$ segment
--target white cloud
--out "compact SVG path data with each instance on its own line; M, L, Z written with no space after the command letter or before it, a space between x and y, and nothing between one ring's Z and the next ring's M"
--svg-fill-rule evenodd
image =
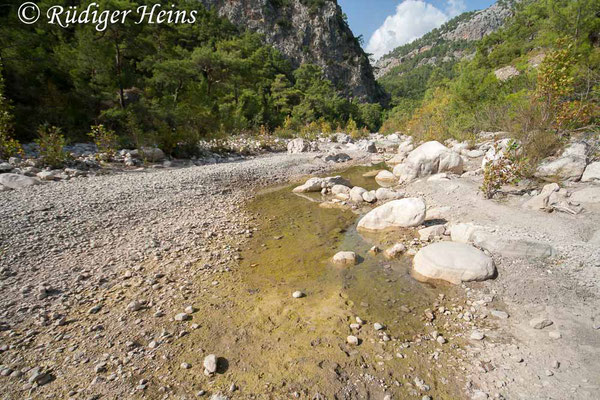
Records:
M383 24L374 32L367 45L366 51L373 54L376 59L378 59L397 47L410 42L422 36L433 29L439 27L450 18L459 14L466 9L464 0L447 0L445 10L443 11L424 1L420 0L405 0L398 5L395 14L387 17Z

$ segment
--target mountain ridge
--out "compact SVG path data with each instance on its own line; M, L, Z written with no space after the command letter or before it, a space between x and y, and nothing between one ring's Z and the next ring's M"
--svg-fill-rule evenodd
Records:
M513 15L513 7L517 0L501 0L486 9L464 13L452 19L413 42L397 47L374 63L374 72L377 80L389 74L402 74L402 65L416 58L418 63L411 67L420 67L424 65L431 65L435 66L441 63L456 62L471 55L474 51L475 42L502 27L507 19Z

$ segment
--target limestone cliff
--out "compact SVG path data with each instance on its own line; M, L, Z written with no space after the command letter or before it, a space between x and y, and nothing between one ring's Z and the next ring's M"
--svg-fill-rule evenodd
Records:
M302 63L313 63L322 67L326 76L343 93L348 96L371 102L381 100L385 95L375 80L372 68L367 57L345 21L343 13L336 0L199 0L207 7L216 9L219 15L228 18L232 23L264 35L267 42L282 52L296 67Z

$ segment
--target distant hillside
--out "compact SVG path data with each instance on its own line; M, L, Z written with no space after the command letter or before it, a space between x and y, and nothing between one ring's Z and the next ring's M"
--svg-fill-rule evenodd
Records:
M411 43L398 47L375 63L375 75L383 86L394 96L417 98L422 97L429 76L435 67L440 67L449 73L455 63L474 54L477 41L500 28L513 12L514 0L501 0L485 10L463 13Z

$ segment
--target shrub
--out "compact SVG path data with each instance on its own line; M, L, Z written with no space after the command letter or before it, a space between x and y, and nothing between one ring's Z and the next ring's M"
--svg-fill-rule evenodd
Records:
M108 155L109 159L113 157L117 149L118 138L114 131L107 129L104 125L100 124L101 125L92 126L88 136L91 137L98 149L98 153L103 153Z
M19 142L11 137L11 134L13 130L13 118L11 113L12 109L11 105L8 100L4 96L4 83L2 75L2 66L0 63L0 159L7 159L14 156L23 154L22 148Z
M521 179L524 164L524 160L518 155L520 147L514 140L511 140L507 147L502 150L497 142L494 147L496 157L488 162L484 168L484 177L482 185L480 189L487 199L493 198L503 185L516 183Z
M44 165L56 168L63 166L67 159L67 153L63 150L66 143L65 139L60 128L46 124L42 124L38 130L38 138L34 142L38 144L40 156Z

